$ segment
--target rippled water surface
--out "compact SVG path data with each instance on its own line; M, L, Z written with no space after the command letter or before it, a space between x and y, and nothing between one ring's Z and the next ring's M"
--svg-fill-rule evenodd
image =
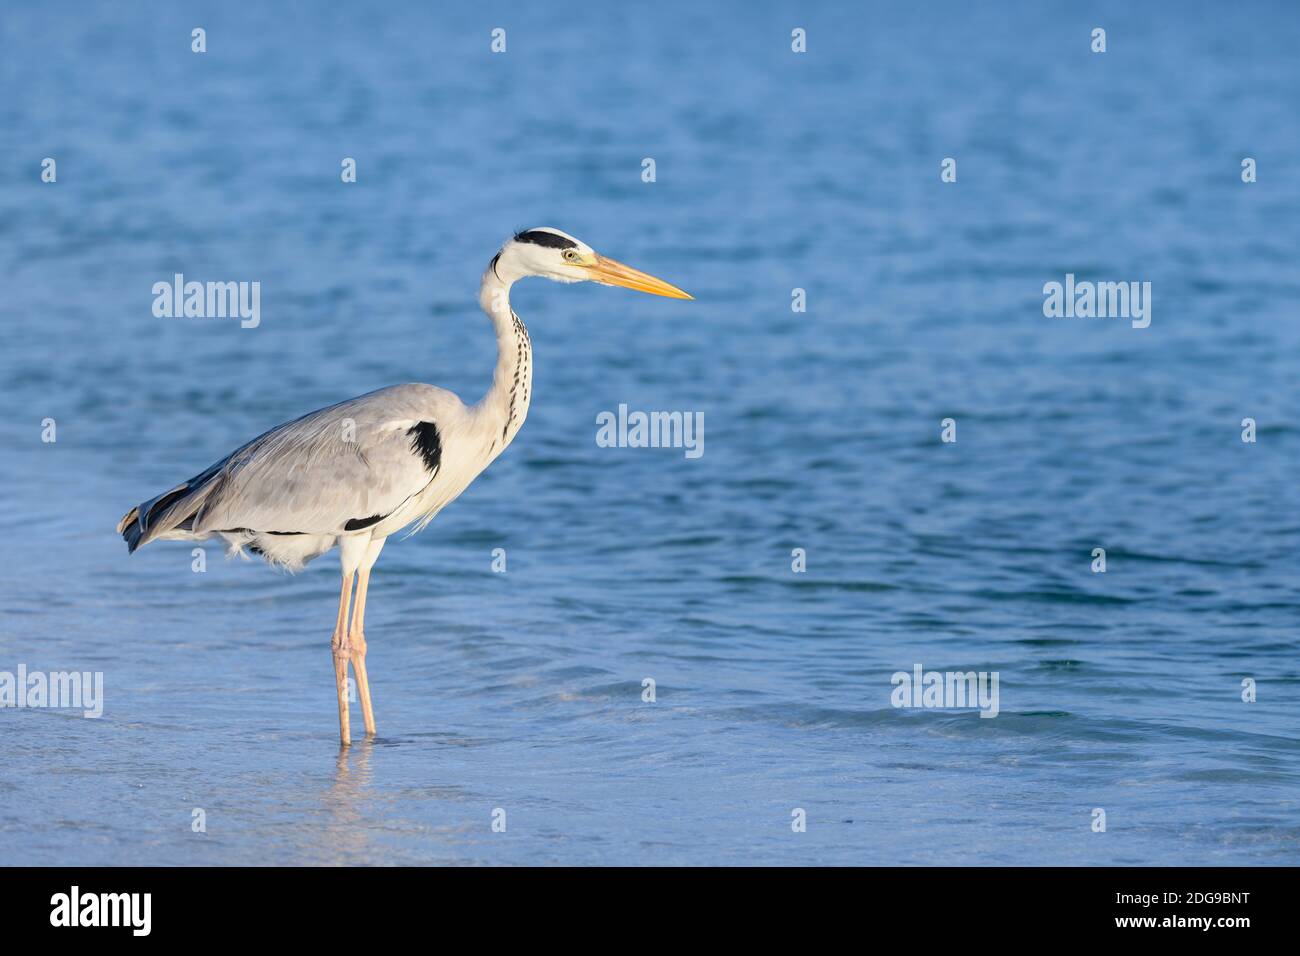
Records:
M1300 83L1295 5L1116 5L1085 15L1071 3L823 5L802 14L774 5L593 5L559 21L552 4L140 5L6 8L0 16L0 319L0 480L5 559L0 669L103 671L106 712L96 721L62 710L0 709L0 862L121 864L376 863L1300 863L1297 520ZM549 223L694 292L694 304L530 280L513 297L536 346L530 419L508 453L419 537L390 541L374 576L366 624L380 737L339 756L329 646L338 582L333 555L292 577L209 550L206 573L192 573L189 546L159 542L129 558L112 528L123 513L279 421L388 383L428 380L475 400L488 385L495 341L474 299L481 268L512 229ZM150 289L174 275L262 283L261 324L154 318ZM1153 283L1152 324L1043 317L1041 286L1065 276ZM705 454L596 447L595 415L618 406L704 412ZM999 672L1001 713L892 708L890 675L924 668ZM339 182L341 157L357 158L359 182ZM1108 53L1088 52L1095 25L1108 28ZM790 53L792 27L807 28L809 53ZM189 52L193 26L207 28L208 53ZM939 182L943 157L959 160L957 183ZM1259 182L1240 182L1242 157L1258 160ZM45 156L57 158L58 183L38 181ZM507 28L507 53L488 52L495 26ZM1107 549L1107 573L1090 573L1093 548ZM1258 421L1258 442L1240 441L1242 418ZM938 440L945 417L957 421L957 443ZM491 572L492 549L506 549L507 573Z

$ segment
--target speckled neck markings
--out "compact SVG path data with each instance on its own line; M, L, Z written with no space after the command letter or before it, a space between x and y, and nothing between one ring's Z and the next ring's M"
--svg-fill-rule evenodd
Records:
M521 424L529 402L531 382L531 342L526 327L515 312L511 310L512 325L516 346L516 356L507 417L502 430L502 439L505 440L513 425L516 431Z

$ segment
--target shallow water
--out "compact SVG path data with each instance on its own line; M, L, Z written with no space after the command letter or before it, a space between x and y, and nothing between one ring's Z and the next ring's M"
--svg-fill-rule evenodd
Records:
M776 5L593 7L557 26L548 4L256 9L155 3L0 15L0 131L0 315L4 321L0 528L11 545L1 589L0 669L103 671L104 716L46 709L0 709L0 862L44 864L457 863L1143 863L1300 863L1296 515L1297 249L1300 64L1291 51L1300 15L1292 4L1195 7L1177 19L1125 4L1084 15L1068 4L847 6L794 16ZM162 542L129 558L112 528L121 514L283 419L384 384L430 380L475 400L488 386L495 342L474 298L481 268L512 229L552 224L695 293L694 304L532 280L513 297L536 347L530 419L507 454L419 537L390 541L374 576L366 623L380 737L339 756L328 644L338 580L332 555L294 578L208 550L207 572L192 573L190 547ZM261 324L153 317L151 286L175 274L262 283ZM1152 322L1044 318L1042 286L1067 274L1153 283ZM923 667L1000 673L1000 713L892 708L890 675ZM619 406L704 412L706 450L597 448L595 417ZM358 183L339 183L341 157L358 158ZM790 53L791 27L808 28L809 53ZM1088 52L1094 25L1108 28L1108 53ZM493 26L507 27L507 54L488 53ZM42 157L57 157L58 183L38 182ZM940 159L958 158L958 182L939 183ZM208 53L189 52L192 26L207 27ZM1258 159L1259 183L1240 182L1241 157ZM1259 421L1257 443L1239 440L1245 416ZM1089 571L1093 548L1107 549L1107 573ZM939 441L943 418L957 420L957 443ZM807 313L791 312L792 288L807 290ZM1258 702L1241 702L1244 677L1258 681ZM57 443L39 440L45 417L57 420Z

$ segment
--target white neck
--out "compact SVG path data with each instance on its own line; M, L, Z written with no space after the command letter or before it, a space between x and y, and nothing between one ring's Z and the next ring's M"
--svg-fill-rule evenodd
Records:
M498 355L491 388L475 408L485 429L490 431L491 446L497 454L509 444L524 422L530 404L532 379L532 348L526 328L510 306L509 289L521 275L503 256L495 260L484 273L480 290L480 304L493 323L497 339Z

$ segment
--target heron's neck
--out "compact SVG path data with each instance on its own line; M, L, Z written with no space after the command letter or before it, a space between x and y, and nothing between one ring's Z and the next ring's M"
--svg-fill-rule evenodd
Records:
M478 406L486 427L490 429L493 446L501 450L511 441L522 425L527 413L531 397L532 367L531 343L525 325L512 310L509 299L510 288L516 277L506 271L503 278L493 266L489 266L483 277L480 293L480 304L493 323L497 341L498 355L491 388Z

